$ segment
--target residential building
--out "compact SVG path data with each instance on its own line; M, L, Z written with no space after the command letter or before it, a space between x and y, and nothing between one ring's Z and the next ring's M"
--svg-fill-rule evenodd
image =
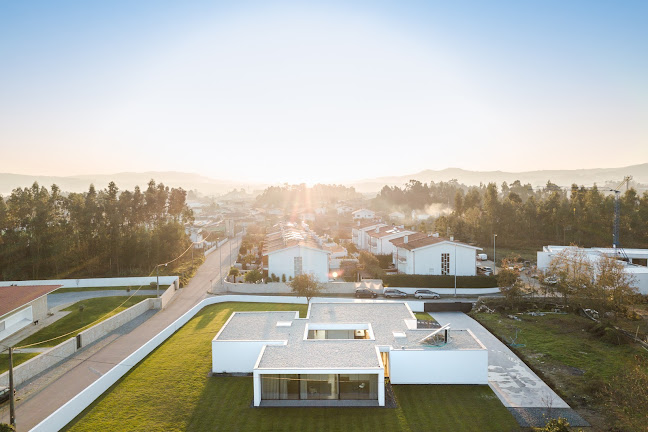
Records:
M337 214L340 215L350 214L353 210L353 208L349 206L343 205L337 207Z
M399 273L410 274L471 276L476 276L476 252L483 249L456 241L452 237L448 239L440 237L436 234L417 233L398 238L391 241L396 250L394 257L394 261Z
M392 254L395 250L394 246L391 240L397 239L405 236L415 234L415 231L407 230L402 227L404 226L393 226L385 225L366 231L366 235L368 236L368 249L370 253L382 255Z
M47 303L47 295L62 285L40 285L26 286L4 286L0 287L0 342L25 327L47 317L48 310Z
M318 282L325 282L329 280L329 257L330 251L323 248L321 239L310 230L299 228L292 224L279 224L274 232L267 235L264 242L263 256L268 258L263 261L268 275L274 274L280 277L284 275L289 279L301 274L312 274Z
M544 271L548 270L552 259L558 254L568 249L575 249L583 253L589 260L592 266L596 266L599 261L604 257L612 257L620 260L624 267L625 272L631 275L634 285L640 294L648 295L648 249L593 248L579 248L572 246L562 246L551 245L544 246L542 251L537 252L537 270Z
M358 249L363 250L369 250L369 238L367 232L371 230L376 228L388 226L388 225L378 220L374 220L362 222L361 220L357 220L355 225L352 228L352 242Z
M405 214L399 211L394 211L388 215L390 219L395 221L400 222L404 220L405 218Z
M316 302L310 304L306 318L299 318L299 312L234 312L212 341L212 373L253 373L254 406L385 406L385 377L393 384L488 384L488 352L482 343L468 330L453 330L446 326L440 329L418 329L416 317L405 302L322 303Z
M365 209L364 208L352 212L352 215L354 220L363 219L374 219L375 217L375 212L371 210Z

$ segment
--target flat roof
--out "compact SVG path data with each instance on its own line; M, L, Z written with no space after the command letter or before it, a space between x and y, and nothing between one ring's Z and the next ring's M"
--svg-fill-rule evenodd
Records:
M35 285L31 286L0 286L0 316L5 315L31 302L44 295L46 295L62 286L63 285Z
M308 318L298 318L297 312L235 312L214 339L214 341L282 341L286 344L267 344L258 364L258 369L303 369L307 368L320 369L381 368L381 364L377 350L378 346L389 346L393 349L418 350L461 350L484 349L480 342L469 332L462 330L450 330L448 343L442 346L431 346L418 343L434 330L428 329L415 329L417 319L405 302L359 303L311 303ZM322 340L316 339L304 340L308 326L322 326L328 324L338 326L348 324L348 330L359 324L368 324L374 339L339 340L333 339ZM292 322L288 327L285 322Z

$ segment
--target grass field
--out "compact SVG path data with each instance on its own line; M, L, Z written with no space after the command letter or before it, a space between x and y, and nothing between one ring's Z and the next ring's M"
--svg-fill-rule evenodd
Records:
M636 363L635 356L648 357L648 353L634 344L616 344L612 338L607 339L589 331L593 323L585 318L573 314L536 316L520 315L521 321L514 321L502 315L479 313L473 316L500 338L515 336L515 329L519 329L516 343L526 345L515 349L527 364L541 373L546 381L573 407L586 408L606 418L607 426L617 424L620 420L619 416L646 416L646 413L612 413L606 406L606 396L602 394L602 390L624 371L631 370ZM596 419L587 418L591 423L595 423Z
M128 308L150 296L137 296L129 298L122 306L119 305L127 299L123 296L117 297L106 297L94 298L80 301L64 309L71 312L67 315L18 343L17 346L22 346L50 339L68 333L93 322L109 312L112 312L102 319L106 319ZM49 347L54 346L69 338L76 336L77 332L63 338L58 339L36 346L39 347ZM79 308L83 305L83 311Z
M418 312L414 313L417 319L422 320L428 321L432 321L436 322L436 321L429 313L425 312Z
M70 292L100 291L118 290L122 290L126 291L130 289L134 293L138 288L141 290L157 289L148 285L144 285L142 286L121 286L99 287L92 287L70 288L60 288L52 294L58 294ZM160 293L167 289L170 285L160 285Z
M517 431L517 424L488 386L393 386L398 403L398 408L252 408L253 386L250 377L208 377L211 367L211 340L233 311L268 310L299 310L303 317L306 311L306 305L226 303L207 307L143 361L75 420L66 430L78 432L104 430L137 431L324 431L332 432L349 431Z

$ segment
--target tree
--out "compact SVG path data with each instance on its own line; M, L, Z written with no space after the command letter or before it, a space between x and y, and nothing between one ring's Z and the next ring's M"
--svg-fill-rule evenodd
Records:
M300 297L306 297L308 304L312 298L316 296L323 290L323 286L317 282L313 275L309 274L303 274L294 277L288 284L290 287L293 293Z
M263 278L263 275L260 270L256 269L255 269L245 273L244 280L249 283L255 283L259 281Z
M229 271L228 276L232 276L234 282L236 281L236 277L240 275L240 272L238 268L232 266Z

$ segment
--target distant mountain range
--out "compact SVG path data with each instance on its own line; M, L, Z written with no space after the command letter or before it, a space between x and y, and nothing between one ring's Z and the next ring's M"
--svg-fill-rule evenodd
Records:
M157 183L161 182L170 187L181 187L187 190L196 190L205 195L223 194L233 189L242 187L258 189L263 189L265 185L250 185L235 181L219 180L196 174L170 171L162 172L151 171L142 173L128 172L109 174L66 176L46 176L0 173L0 194L6 196L14 189L20 187L29 187L35 182L42 186L49 186L56 184L64 192L80 192L87 191L90 184L94 184L97 189L104 189L110 181L114 181L120 190L132 190L136 185L145 190L150 179L154 179Z
M548 181L567 187L574 183L589 186L596 184L603 187L606 183L619 184L627 174L633 177L632 185L642 184L644 190L648 184L648 163L625 167L570 170L543 170L523 172L483 171L473 171L456 168L449 168L442 170L425 170L414 174L376 178L347 183L348 186L354 186L359 193L378 193L384 185L402 186L413 179L423 182L437 182L454 180L467 185L478 185L482 183L495 182L499 185L503 182L511 183L519 179L523 184L530 183L535 187L545 185ZM79 192L86 191L91 183L98 189L104 189L110 181L114 181L121 190L127 189L131 190L138 184L143 190L151 179L172 187L181 187L187 190L197 190L204 195L218 195L226 193L235 188L244 188L249 191L261 190L269 185L259 183L251 184L235 180L221 180L190 173L167 171L151 171L142 173L128 172L109 174L66 176L46 176L0 173L0 194L7 196L14 188L31 186L35 182L48 187L56 183L64 192Z
M616 184L620 183L625 176L629 175L633 177L631 184L648 184L648 163L624 167L569 170L542 170L522 172L487 171L471 171L458 168L449 168L441 170L425 170L418 173L400 176L383 177L359 181L352 184L360 193L378 192L384 185L397 186L402 186L411 180L418 180L422 182L440 182L455 179L460 183L468 185L477 185L484 183L495 182L499 186L504 182L511 183L518 179L524 184L529 183L533 186L545 186L548 180L560 186L568 187L575 183L579 185L591 186L595 183L601 187L609 182Z

